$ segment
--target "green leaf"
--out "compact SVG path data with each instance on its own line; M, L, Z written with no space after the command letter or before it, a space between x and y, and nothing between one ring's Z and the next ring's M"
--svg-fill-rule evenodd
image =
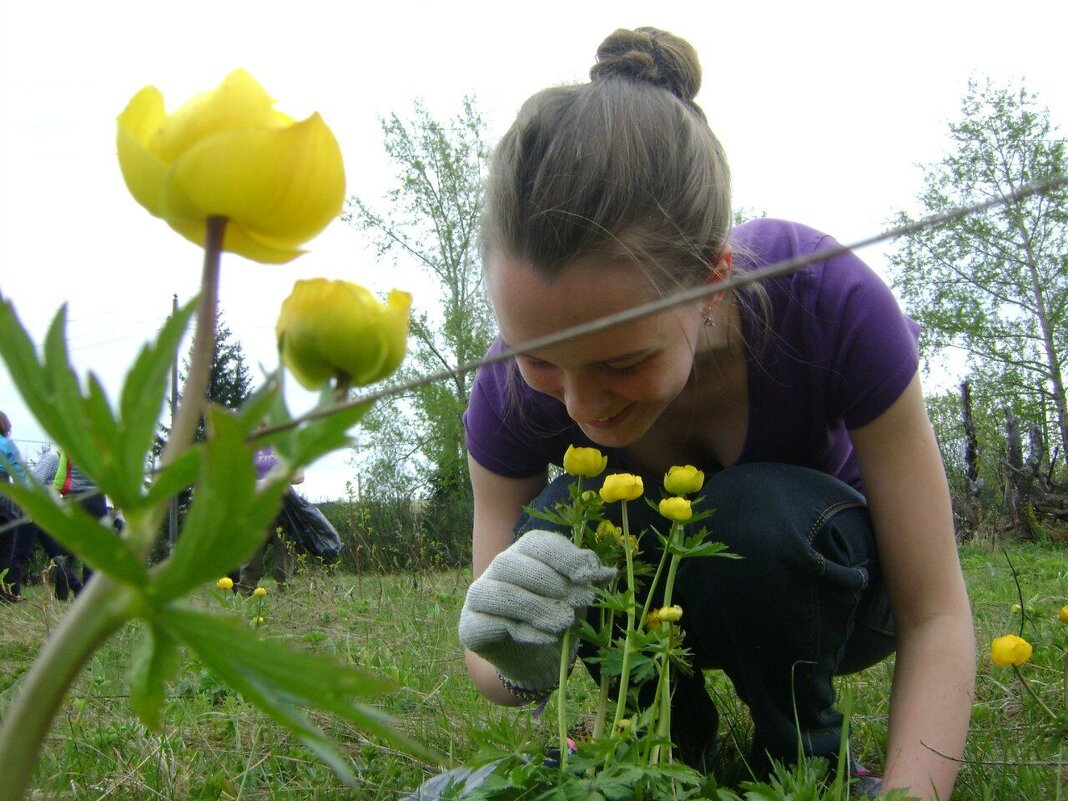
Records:
M153 507L166 500L176 495L195 482L199 465L202 459L202 449L199 445L192 447L180 455L169 465L161 469L154 474L147 495L144 500L144 506Z
M213 407L208 412L210 438L200 449L199 479L194 489L192 504L180 537L171 558L160 569L150 590L152 596L163 601L179 597L197 585L214 580L246 561L265 538L287 485L284 480L268 483L257 491L253 462L254 448L246 442L242 420L236 415Z
M357 703L354 699L377 695L393 688L393 682L322 655L289 650L277 642L262 639L239 619L218 617L179 607L168 607L157 618L157 622L196 653L203 662L244 695L247 699L293 732L341 778L352 783L352 771L326 736L306 716L300 708L310 706L333 713L364 730L412 753L435 759L423 748L395 730L390 719L379 710Z
M153 443L157 425L166 392L168 378L180 343L196 305L195 299L172 314L161 330L154 344L145 344L126 377L120 400L123 435L121 458L121 473L130 476L143 472L147 454Z
M0 484L0 492L9 495L37 525L95 569L108 575L114 579L139 588L145 588L150 580L146 568L127 543L110 528L101 525L72 498L62 500L55 497L45 488L34 483L26 484Z
M83 398L77 378L69 361L65 334L66 308L62 307L57 313L50 326L44 342L44 365L50 389L50 405L58 411L61 424L60 429L52 432L59 444L82 470L99 482L101 455L93 438L87 417L88 408ZM112 430L117 426L105 402L103 412L108 422L103 424ZM105 438L103 445L107 446L108 442Z
M167 632L149 623L145 628L136 648L129 673L130 689L130 706L147 728L154 731L159 729L162 709L166 696L166 684L177 672L180 665L176 642Z

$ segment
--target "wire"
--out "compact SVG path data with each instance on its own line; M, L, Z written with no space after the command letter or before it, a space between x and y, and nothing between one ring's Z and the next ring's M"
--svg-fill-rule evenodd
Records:
M285 423L258 432L258 436L264 436L345 410L406 392L440 380L458 377L495 363L646 317L723 292L789 274L818 261L919 232L1000 206L1006 205L1068 186L1068 176L1061 176L1026 185L1011 193L976 204L958 207L905 224L853 243L825 249L803 257L798 257L716 283L703 285L516 345L493 356L435 372L410 381L389 386L334 405L315 410Z

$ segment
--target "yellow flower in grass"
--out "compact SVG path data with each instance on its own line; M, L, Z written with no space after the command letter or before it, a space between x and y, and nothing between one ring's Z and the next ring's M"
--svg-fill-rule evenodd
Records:
M702 488L704 480L704 473L691 465L671 466L664 479L664 486L667 492L676 495L684 495L696 493Z
M598 449L590 447L577 447L569 445L563 459L563 468L569 475L587 477L595 477L604 471L607 465L607 458Z
M1061 623L1068 624L1068 604L1059 610L1058 617Z
M990 657L993 664L1004 667L1021 665L1029 661L1033 650L1031 644L1019 636L1010 634L994 639L992 643Z
M607 475L600 490L600 495L605 502L628 501L636 500L643 492L643 482L640 476L624 473Z
M342 157L336 139L317 113L300 122L274 109L274 101L252 76L240 69L230 73L218 88L193 98L171 114L166 113L161 92L150 85L138 91L118 118L117 150L121 170L129 191L142 206L194 243L204 244L206 221L213 217L227 218L223 249L263 263L284 263L301 254L300 246L318 234L339 215L345 196L345 178Z
M367 289L354 283L317 278L297 281L292 292L283 303L276 326L277 341L283 363L306 388L317 389L333 378L359 386L380 380L390 375L400 364L406 352L411 297L408 293L393 289L384 305Z
M692 511L691 502L685 498L676 496L665 498L660 501L658 509L661 515L670 520L677 522L684 522L692 517Z
M233 580L228 577L221 577L216 583L217 588L224 590L230 590L233 588L234 584Z
M253 596L260 598L267 596L267 590L261 586L257 586L253 592Z

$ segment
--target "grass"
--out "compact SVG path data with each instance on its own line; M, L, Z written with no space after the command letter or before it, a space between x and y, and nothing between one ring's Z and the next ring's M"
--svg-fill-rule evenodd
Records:
M360 785L353 791L341 785L288 735L226 688L187 655L180 678L173 685L161 732L147 732L129 710L124 682L129 652L140 632L131 625L95 655L55 723L36 778L33 798L62 799L392 799L441 769L369 740L347 725L328 718L316 718L353 761ZM317 572L300 575L283 595L268 581L269 596L262 601L263 633L392 676L401 688L380 701L404 731L446 755L447 764L464 764L483 746L515 747L526 741L550 742L555 717L550 710L540 722L526 711L496 707L478 697L466 677L454 629L469 578L458 572L421 575L357 576ZM1068 732L1063 721L1058 726L1023 690L1011 669L991 667L986 654L992 637L1019 631L1020 617L1010 611L1018 593L1004 553L974 545L961 550L974 610L980 657L973 729L954 800L1068 799ZM1063 546L1015 546L1009 551L1021 583L1025 606L1034 609L1022 635L1036 645L1033 659L1021 671L1047 707L1063 709L1063 659L1068 627L1057 623L1057 610L1068 602L1068 563ZM0 607L0 709L5 708L40 646L66 608L35 585L27 589L28 603ZM852 742L861 761L872 767L882 766L891 665L886 662L840 683L854 699ZM740 756L751 728L744 708L723 676L712 671L707 679L721 709L725 750L717 775L725 783L742 778ZM570 715L577 725L593 708L593 684L580 680ZM195 599L205 605L258 603L206 588Z

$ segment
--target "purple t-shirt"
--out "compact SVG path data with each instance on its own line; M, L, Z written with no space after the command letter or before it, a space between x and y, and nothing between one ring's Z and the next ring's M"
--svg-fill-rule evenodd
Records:
M745 442L737 463L774 462L806 466L832 475L863 491L849 431L873 421L900 396L918 369L918 324L903 315L887 285L855 255L847 253L820 260L791 274L762 282L770 302L766 316L751 294L740 294L748 363L749 418ZM465 419L468 451L479 464L498 475L517 478L538 475L550 464L560 465L568 445L597 447L568 416L564 404L525 385L513 360L483 367L477 374ZM753 270L839 246L831 237L802 225L774 219L757 219L735 227L731 235L736 269ZM612 470L634 470L623 449L602 448ZM715 462L697 467L715 471ZM499 340L489 352L500 351Z

